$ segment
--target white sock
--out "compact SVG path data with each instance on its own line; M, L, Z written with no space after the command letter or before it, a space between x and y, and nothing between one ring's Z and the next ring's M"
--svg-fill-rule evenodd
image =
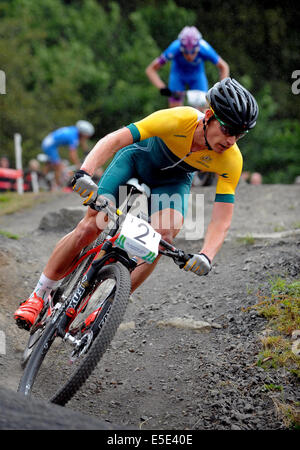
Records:
M31 295L32 297L34 293L35 293L44 300L48 300L47 299L52 290L56 289L60 284L62 280L52 280L47 277L42 273L38 282L34 290Z

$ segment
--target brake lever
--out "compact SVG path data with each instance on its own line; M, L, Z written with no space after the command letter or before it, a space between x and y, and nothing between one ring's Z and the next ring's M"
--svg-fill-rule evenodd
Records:
M108 207L108 203L109 204L107 199L103 199L99 200L99 196L96 200L88 205L89 206L94 210L99 212Z
M177 255L174 259L175 264L179 266L180 269L182 269L185 265L187 262L192 256L191 254L186 254L184 251L180 250L179 249L178 257Z

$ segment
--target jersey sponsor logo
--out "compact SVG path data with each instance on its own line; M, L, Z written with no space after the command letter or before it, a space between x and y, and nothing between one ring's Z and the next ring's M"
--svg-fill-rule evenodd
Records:
M229 178L228 173L224 173L220 175L224 178L228 178L228 176Z
M175 137L179 137L186 138L186 135L184 135L174 134Z
M198 158L196 162L199 163L204 166L208 168L209 168L209 165L206 163L212 161L212 159L209 155L205 155L207 156L204 156L199 159Z
M209 168L210 166L202 161L196 161L199 163L204 166L204 167Z

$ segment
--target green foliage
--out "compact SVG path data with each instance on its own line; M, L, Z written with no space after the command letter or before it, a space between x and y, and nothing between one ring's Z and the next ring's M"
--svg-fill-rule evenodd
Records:
M262 338L263 350L259 359L259 364L265 367L273 367L284 366L300 377L300 359L291 351L292 345L290 338L293 331L300 329L300 281L289 282L281 277L277 278L270 280L270 287L271 295L262 299L259 303L254 306L258 313L264 317L269 321L268 327L273 330L273 333L266 337Z
M255 129L240 144L244 159L244 170L262 172L265 182L291 183L300 171L299 148L300 126L300 109L294 106L297 98L291 91L291 72L298 69L295 48L299 47L299 35L297 28L299 13L276 1L268 8L257 1L250 3L222 2L171 0L166 2L134 0L130 1L62 0L2 0L0 4L0 69L6 71L6 95L0 95L0 153L7 154L13 163L13 134L17 132L22 134L25 164L40 151L41 140L52 130L61 126L70 125L80 118L90 120L96 127L96 139L115 129L141 118L158 109L167 107L166 98L162 98L145 75L145 67L174 40L185 25L197 25L204 37L229 64L232 75L246 85L257 97L260 108L259 120ZM206 70L210 86L218 80L218 70L213 64L207 63ZM170 68L169 63L160 70L161 77L167 82Z
M0 228L0 235L5 236L7 238L15 240L18 240L20 237L16 234L11 233L4 230L1 230Z
M243 244L247 246L255 244L255 238L250 234L247 235L242 237L238 237L237 240L240 244Z
M262 350L258 356L257 365L264 368L265 370L283 367L292 374L299 379L300 375L300 360L297 351L293 348L297 342L290 339L294 330L299 330L300 324L300 279L292 282L277 276L276 278L269 280L270 286L270 295L264 298L250 309L255 308L257 312L268 320L267 328L268 334L261 338ZM299 402L290 398L288 403L278 401L276 404L278 409L281 413L286 426L290 428L299 428L300 424L299 407ZM267 391L283 391L282 386L271 384L265 384L263 388Z
M296 176L300 174L300 154L299 150L300 134L300 122L295 119L279 119L277 115L279 110L279 106L272 97L270 85L266 83L263 89L257 96L260 112L256 127L244 140L239 142L244 158L244 169L252 172L257 171L263 174L264 183L290 183L294 182Z
M280 385L275 385L272 383L270 384L265 384L264 387L267 391L282 391L283 389L284 388Z
M148 2L148 5L141 9L141 13L149 28L150 32L158 46L163 50L168 47L170 43L176 39L180 31L187 25L191 26L196 24L197 16L195 11L177 6L173 0L169 0L166 2L160 2L159 11L157 9L153 4L153 2Z
M5 71L7 80L7 95L2 97L1 119L6 125L1 134L1 147L7 155L13 156L13 134L18 131L22 135L26 162L40 151L40 143L44 136L57 127L72 124L81 117L92 121L99 136L146 115L155 109L155 99L158 95L157 90L150 86L145 74L145 67L160 52L148 31L148 27L138 12L133 12L125 22L117 3L111 3L107 12L95 0L88 0L76 5L66 5L60 0L45 0L39 3L34 0L14 0L1 7L3 17L0 35L0 67Z
M53 195L59 195L59 191L57 194L46 192L41 193L37 194L28 192L23 195L19 195L18 193L14 192L6 192L4 193L0 193L0 217L5 215L12 214L18 211L25 210L23 209L31 208L36 205L53 199Z

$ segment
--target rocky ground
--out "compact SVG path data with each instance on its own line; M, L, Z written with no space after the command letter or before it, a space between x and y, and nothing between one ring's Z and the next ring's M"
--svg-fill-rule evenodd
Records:
M170 259L163 258L155 272L132 296L123 324L118 331L111 346L92 375L74 399L68 403L67 408L108 423L148 430L271 430L286 429L286 423L280 411L280 404L299 400L299 382L285 369L265 370L256 365L261 346L260 338L264 335L268 323L249 307L259 302L258 294L267 295L270 278L280 275L291 280L299 279L300 263L300 240L299 227L300 185L274 185L252 186L244 184L239 186L233 223L229 234L220 252L215 259L212 273L202 278L179 270ZM72 213L60 209L67 207L77 208L81 201L73 194L65 194L31 210L0 218L0 229L19 234L20 240L12 240L0 235L0 329L5 337L5 351L0 352L0 386L16 391L21 373L20 360L28 334L16 328L12 315L20 301L30 293L55 243L83 213L81 208ZM194 188L194 195L204 193L204 226L208 222L214 198L214 187ZM191 252L200 250L199 240L186 240L182 232L175 245ZM281 391L270 391L265 387L272 384L283 387ZM251 236L255 238L253 243L237 237Z

